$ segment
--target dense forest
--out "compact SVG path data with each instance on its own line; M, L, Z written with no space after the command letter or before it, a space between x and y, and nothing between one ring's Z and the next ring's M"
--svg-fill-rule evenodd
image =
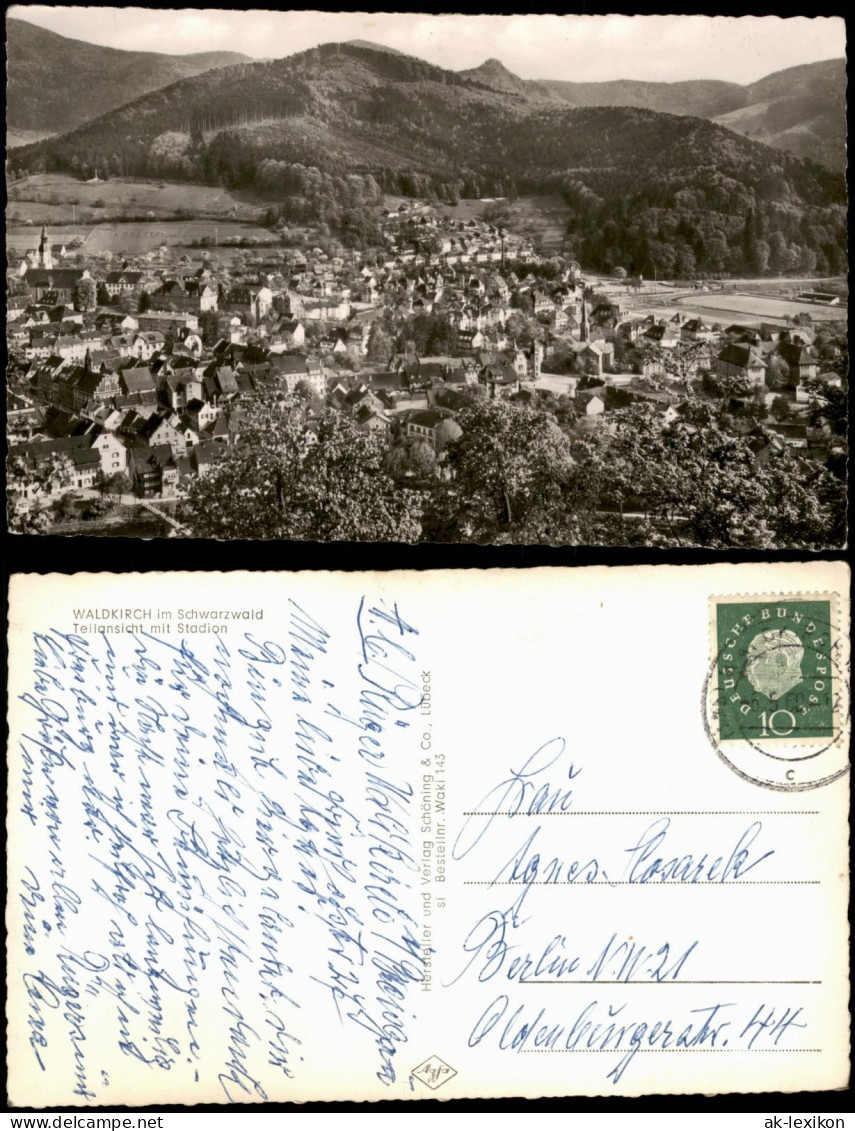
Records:
M814 271L837 273L846 270L846 190L843 176L734 134L706 120L622 107L570 108L484 87L421 61L352 45L332 44L282 60L229 67L175 83L70 133L14 152L15 173L57 169L81 176L162 176L246 189L277 205L283 219L345 224L344 215L372 205L383 191L444 200L561 192L569 206L568 250L584 267L609 270L618 265L643 274L681 275Z

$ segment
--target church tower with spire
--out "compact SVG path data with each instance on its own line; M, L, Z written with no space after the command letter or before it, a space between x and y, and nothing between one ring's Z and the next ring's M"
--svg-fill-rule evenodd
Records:
M530 356L530 376L533 381L537 381L541 378L542 364L544 353L544 348L542 343L538 340L534 340L531 347Z
M590 331L588 315L587 303L583 295L581 314L580 341L587 342L590 340Z
M38 253L38 266L43 269L48 270L53 268L51 245L46 231L46 227L43 224Z

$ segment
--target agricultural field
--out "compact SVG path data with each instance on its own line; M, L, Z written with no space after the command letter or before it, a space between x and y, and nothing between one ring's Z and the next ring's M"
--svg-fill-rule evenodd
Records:
M515 234L526 237L548 254L559 253L563 246L569 214L569 210L561 195L521 197L510 205L508 224L508 230Z
M476 199L462 199L456 205L442 204L438 206L438 211L456 221L467 221L471 219L480 219L489 202ZM386 207L395 207L395 203L399 198L387 198L391 203ZM404 198L400 198L404 203L408 202Z
M194 241L209 240L212 247L227 239L255 239L261 243L276 243L271 233L268 229L230 222L215 223L205 220L193 220L168 223L102 224L95 227L81 248L82 253L95 255L107 251L137 255L152 251L164 244L169 247L190 247Z
M40 228L34 225L24 226L17 225L12 227L7 226L5 242L8 250L18 253L22 253L37 247L40 236ZM75 238L83 241L90 232L92 227L79 225L74 226L69 224L49 228L52 244L63 243L67 245Z
M227 221L194 220L187 221L111 224L100 224L90 227L68 225L49 228L52 243L69 242L76 236L83 241L77 252L82 255L96 256L107 252L132 256L145 254L157 250L162 244L177 252L185 248L198 255L198 249L191 246L196 241L208 240L211 251L217 249L221 255L227 255L230 249L222 247L223 241L231 239L255 239L259 245L279 246L269 229ZM7 247L19 253L35 248L38 243L39 232L36 226L15 227L6 232Z
M125 179L94 182L82 182L63 174L37 174L15 182L8 187L7 219L13 223L31 221L35 224L80 220L105 220L124 215L144 215L156 218L184 215L207 219L220 218L241 221L256 221L263 205L240 197L224 189L197 184Z
M7 204L6 215L7 223L14 225L23 223L39 227L44 223L53 227L78 222L92 223L97 221L99 214L104 215L105 209L90 209L78 207L73 211L69 205L30 201L16 202L10 200Z
M485 209L495 203L505 204L507 210L507 227L509 232L528 239L548 253L559 253L563 243L569 211L560 195L520 197L512 201L470 200L460 200L457 205L440 205L440 211L456 220L481 219Z

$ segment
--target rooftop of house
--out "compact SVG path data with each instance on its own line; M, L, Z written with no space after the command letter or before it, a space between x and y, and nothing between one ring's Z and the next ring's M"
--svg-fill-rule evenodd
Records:
M765 367L765 363L756 349L750 345L738 343L728 343L717 355L719 361L735 365L742 368L748 368Z
M439 408L418 410L410 414L408 418L408 423L421 427L428 428L435 428L444 421L451 418L453 414L451 410Z

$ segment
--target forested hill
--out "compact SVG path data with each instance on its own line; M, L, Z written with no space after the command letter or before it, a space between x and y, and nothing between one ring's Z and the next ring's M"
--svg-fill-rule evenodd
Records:
M418 60L360 46L331 44L281 60L231 67L190 78L148 95L69 134L15 151L19 169L45 168L87 174L170 176L257 190L260 196L282 202L285 218L312 218L333 212L336 193L323 178L370 177L382 190L445 198L563 192L571 206L570 246L589 266L604 266L614 254L626 268L669 271L668 258L676 254L681 273L748 269L752 257L769 260L774 242L776 260L812 260L839 271L845 246L845 184L841 175L746 139L705 120L621 107L568 108L564 104L491 89Z
M523 80L505 67L499 59L491 58L476 68L458 72L459 76L477 84L501 91L554 100L561 97L549 89L547 84L541 84L534 80Z
M247 57L234 52L210 52L180 56L148 52L127 51L98 46L65 37L19 19L7 18L7 128L11 130L35 130L48 133L62 133L153 90L173 82L219 67L239 62Z
M622 80L586 82L551 80L521 80L492 58L477 68L460 74L497 89L529 93L533 97L554 97L574 106L626 106L682 115L705 116L745 136L843 171L846 166L846 60L840 58L784 69L748 85L704 79L669 82Z
M773 74L745 88L745 102L741 108L714 118L717 122L744 135L842 171L846 169L846 59L834 59L822 62L790 68Z

